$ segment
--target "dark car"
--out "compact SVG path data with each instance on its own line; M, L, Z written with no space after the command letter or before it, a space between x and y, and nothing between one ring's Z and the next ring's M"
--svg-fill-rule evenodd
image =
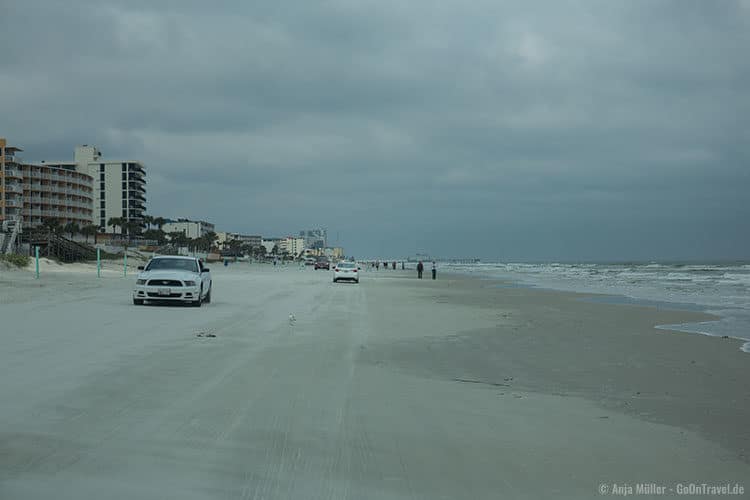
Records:
M322 259L321 260L317 260L314 265L314 270L323 269L330 270L330 263L328 260Z

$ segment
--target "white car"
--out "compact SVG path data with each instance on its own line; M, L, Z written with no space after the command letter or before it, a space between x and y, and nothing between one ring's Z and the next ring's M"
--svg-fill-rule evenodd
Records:
M334 283L345 280L352 281L359 284L359 270L357 264L354 262L350 262L344 261L336 264L334 268L334 272L333 281Z
M172 256L159 256L151 259L145 267L139 266L139 272L133 293L133 303L140 306L146 301L170 301L188 303L199 308L203 302L210 303L211 299L212 283L210 271L200 259L194 257Z

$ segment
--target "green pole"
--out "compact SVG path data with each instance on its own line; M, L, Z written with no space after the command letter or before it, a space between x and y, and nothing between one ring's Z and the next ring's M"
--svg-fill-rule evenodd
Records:
M127 277L127 254L125 251L124 258L124 277Z
M36 279L39 279L39 247L35 245L35 275Z
M101 263L100 248L97 248L97 277L101 277Z

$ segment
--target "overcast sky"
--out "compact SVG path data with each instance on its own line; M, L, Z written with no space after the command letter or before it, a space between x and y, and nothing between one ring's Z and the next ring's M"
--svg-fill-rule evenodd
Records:
M281 2L225 1L2 0L0 12L0 135L25 148L25 160L72 159L75 144L98 145L105 157L143 160L148 170L148 212L156 216L200 218L214 222L218 229L281 237L307 227L327 226L330 240L356 256L405 256L417 253L513 260L705 259L750 257L750 1L502 1L352 0Z

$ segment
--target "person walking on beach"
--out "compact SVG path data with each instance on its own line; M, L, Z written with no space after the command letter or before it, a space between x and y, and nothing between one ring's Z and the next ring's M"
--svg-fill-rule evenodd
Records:
M436 265L435 261L432 261L432 270L431 268L432 275L432 279L435 280L436 278Z
M424 268L422 261L419 261L417 265L418 279L422 279L422 276Z
M396 261L393 261L392 264L392 269L395 270L396 270Z

